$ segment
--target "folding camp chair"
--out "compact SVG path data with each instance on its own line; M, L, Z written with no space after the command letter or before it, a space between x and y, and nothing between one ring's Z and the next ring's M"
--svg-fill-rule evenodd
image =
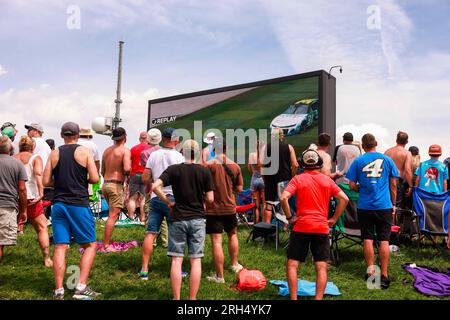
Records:
M267 241L274 238L275 242L275 249L278 250L279 246L287 247L289 238L290 230L290 226L282 210L281 205L279 201L268 201L266 202L272 206L272 223L268 224L268 223L263 222L253 225L253 228L248 237L247 242L251 239L255 240L256 238L260 237ZM286 224L288 227L284 233L287 236L282 236L282 233L280 232Z
M340 261L340 250L344 250L354 246L363 244L359 223L357 217L357 202L359 197L358 193L350 189L349 185L345 184L339 184L339 186L349 198L349 202L346 208L336 224L330 231L330 246L332 261L337 265ZM341 249L339 246L339 242L344 239L348 239L350 243Z
M253 218L254 220L254 211L256 206L253 200L252 193L250 189L243 191L237 195L236 200L236 214L239 222L244 223L248 228L252 227L254 223Z
M433 246L440 252L446 255L448 254L447 249L439 245L435 238L436 236L444 237L448 236L448 222L450 207L450 191L439 194L434 194L417 187L414 187L413 192L413 203L414 209L419 219L420 234L423 235L432 242ZM420 248L420 239L417 243L418 250Z
M399 234L399 243L403 243L405 239L409 244L413 243L414 239L419 238L419 218L417 214L413 210L406 208L400 208L396 207L395 221L395 225L399 226L400 229Z

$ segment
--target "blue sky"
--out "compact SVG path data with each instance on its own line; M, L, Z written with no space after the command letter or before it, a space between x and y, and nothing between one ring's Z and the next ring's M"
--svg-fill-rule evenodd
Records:
M422 1L412 0L396 0L313 1L230 0L226 1L143 1L139 0L61 1L0 0L0 121L15 121L21 126L26 122L39 121L47 128L46 134L56 137L61 122L73 119L86 127L94 116L112 114L115 91L118 40L124 39L123 110L124 125L130 132L130 139L134 140L140 130L146 127L147 99L182 93L327 68L336 64L344 64L344 74L338 74L338 134L351 129L357 136L371 130L378 136L382 150L393 144L396 132L401 129L410 132L410 142L424 149L431 143L441 143L447 156L450 152L448 134L450 89L450 2L443 0ZM65 24L70 15L66 11L69 5L78 5L81 13L81 29L69 30ZM379 6L381 21L380 29L367 29L367 8L372 5ZM96 137L96 141L103 146L109 143L106 137Z

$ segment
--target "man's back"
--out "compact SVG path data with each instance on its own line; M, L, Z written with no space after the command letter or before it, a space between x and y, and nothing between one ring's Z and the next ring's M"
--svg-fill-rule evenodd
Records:
M153 181L156 181L165 170L170 166L175 164L179 164L184 162L184 157L177 151L174 149L164 147L160 149L151 153L147 163L146 168L150 169L152 173ZM167 186L163 188L164 194L172 194L172 188ZM152 198L156 197L156 194L152 193Z
M243 182L241 170L239 166L231 160L227 158L225 165L228 167L233 176L235 181L232 181L232 179L226 171L224 164L216 159L209 160L206 164L207 167L211 172L215 187L214 194L214 202L211 204L207 204L206 209L207 214L215 214L219 215L235 213L235 203L234 188L238 185L243 185Z
M278 162L278 172L274 175L268 175L270 181L276 183L290 180L292 178L291 161L291 153L289 145L283 141L279 141L279 149L278 155L271 155L272 149L272 142L267 144L266 149L267 156L274 158L273 160ZM274 165L271 161L270 163L265 165L267 167Z
M365 210L384 210L392 208L392 203L390 197L390 178L394 178L398 177L398 171L392 159L387 156L377 152L369 152L355 159L347 173L347 178L351 181L360 184L360 193L358 203L358 208Z
M80 138L77 143L80 145L85 147L90 150L92 157L93 155L94 161L100 161L99 153L97 145L91 140L82 138Z
M399 172L399 176L403 179L410 179L407 176L408 173L412 179L412 157L411 153L404 148L400 146L396 146L389 149L384 153L393 160ZM406 167L409 166L409 168Z
M159 177L165 186L172 185L173 190L173 194L175 198L175 205L171 219L173 221L189 220L191 219L204 218L204 197L205 193L214 190L214 185L210 171L206 168L198 164L193 164L181 163L181 164L169 166Z
M150 148L150 147L151 146L146 143L140 143L140 144L133 146L130 151L131 155L131 171L130 175L132 176L138 173L143 173L145 166L141 166L141 165L140 161L142 152Z
M33 139L35 142L36 143L35 148L33 153L41 156L43 163L44 168L52 151L46 142L42 137L34 137Z
M416 174L420 179L419 187L427 191L434 193L440 193L444 192L444 180L447 180L449 178L449 174L448 169L445 164L437 159L431 159L420 164L416 172Z
M344 174L344 176L336 180L336 183L348 184L349 182L345 175L350 167L354 160L362 154L358 146L351 144L344 144L337 147L335 154L334 162L336 162L336 170Z
M0 208L18 208L18 186L19 180L27 181L27 176L25 168L23 164L18 160L8 155L0 154Z
M55 191L53 201L68 204L85 206L89 204L88 197L88 157L90 153L90 150L77 144L66 144L53 151L49 159L51 161L52 173L54 180L54 187Z
M323 161L323 166L321 170L322 173L327 174L325 175L331 174L332 166L331 156L325 151L323 150L317 150L317 152L322 159Z
M126 173L124 171L124 158L128 150L122 145L113 145L105 150L103 155L104 173L104 180L112 180L123 181Z
M304 173L296 176L291 180L285 191L297 196L297 212L298 220L293 231L308 233L320 233L327 234L329 230L328 226L329 202L331 197L337 195L341 190L328 176L317 171L305 171Z
M140 156L140 165L144 167L144 169L146 165L149 158L152 153L160 149L160 146L158 145L154 145L156 146L151 146L147 149L143 151L142 152Z

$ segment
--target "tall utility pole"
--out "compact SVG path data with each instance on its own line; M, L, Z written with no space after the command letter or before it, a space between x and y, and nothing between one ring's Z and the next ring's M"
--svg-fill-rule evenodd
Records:
M117 85L116 98L115 102L116 108L115 116L113 120L113 122L112 129L113 129L117 128L122 120L120 117L120 106L122 102L121 97L121 87L122 67L122 52L124 41L119 41L119 57L118 74Z

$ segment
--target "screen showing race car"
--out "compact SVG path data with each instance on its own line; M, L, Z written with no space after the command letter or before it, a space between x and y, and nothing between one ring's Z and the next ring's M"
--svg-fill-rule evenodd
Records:
M316 143L319 132L320 123L322 118L321 111L320 83L323 77L320 72L309 76L299 75L211 90L204 91L149 101L149 111L148 128L155 127L162 129L169 127L177 129L185 129L197 137L201 131L201 139L195 139L206 147L209 133L214 132L225 135L231 130L242 132L256 131L259 135L257 140L268 141L272 129L279 128L284 132L286 142L292 145L295 149L297 157L312 143ZM243 163L242 159L248 159L248 154L256 150L256 145L252 145L250 138L245 148L237 147L234 160L242 166L244 177L248 178L250 173L247 168L247 163ZM334 131L329 133L334 136Z

